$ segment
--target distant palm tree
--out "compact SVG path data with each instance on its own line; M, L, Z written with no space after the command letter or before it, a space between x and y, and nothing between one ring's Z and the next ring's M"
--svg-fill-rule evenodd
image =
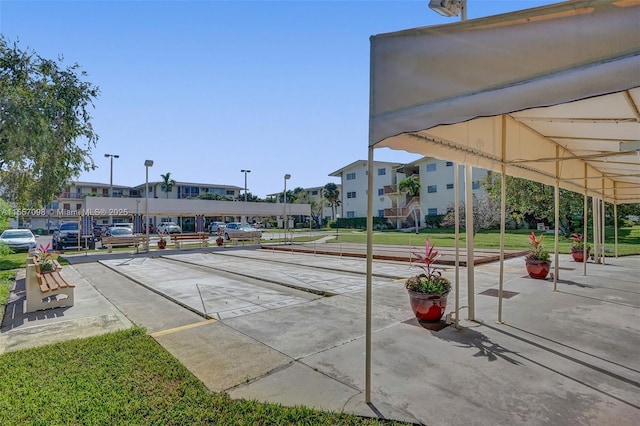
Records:
M398 188L401 192L405 192L411 197L416 197L420 195L421 184L419 176L415 174L407 177L398 183ZM418 222L417 211L414 204L412 208L416 233L419 233L418 226Z
M407 192L410 197L414 197L420 195L421 184L419 175L413 175L409 176L399 182L398 189L402 192Z
M168 200L168 196L176 182L175 180L171 178L171 174L172 173L168 172L165 174L161 174L161 177L163 181L161 185L161 187L162 191L166 192L166 197Z
M339 200L340 192L335 183L329 183L324 186L323 191L323 196L327 201L332 208L332 214L335 221L336 213L336 209L340 204L340 198Z

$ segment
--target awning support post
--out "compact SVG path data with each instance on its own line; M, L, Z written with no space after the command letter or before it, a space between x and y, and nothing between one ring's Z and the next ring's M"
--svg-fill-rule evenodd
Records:
M471 321L475 321L474 279L474 256L473 252L474 248L473 239L474 239L473 208L472 185L472 166L468 165L465 165L465 222L467 261L468 304L468 319Z

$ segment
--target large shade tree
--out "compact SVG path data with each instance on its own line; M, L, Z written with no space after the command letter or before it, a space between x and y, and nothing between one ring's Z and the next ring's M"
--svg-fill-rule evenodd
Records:
M98 87L85 80L87 74L76 64L64 67L62 57L56 60L45 59L31 49L21 49L17 42L11 43L0 34L0 192L6 200L19 207L44 206L82 171L87 171L95 168L90 153L98 138L92 127L89 110L99 93Z
M548 225L553 225L555 218L554 193L554 187L540 183L510 176L506 176L506 200L508 213L517 225L526 221L530 227L535 227L536 223L544 223ZM583 195L560 188L560 225L565 233L583 229ZM483 185L489 197L499 206L501 187L501 175L496 173L488 173L483 180Z

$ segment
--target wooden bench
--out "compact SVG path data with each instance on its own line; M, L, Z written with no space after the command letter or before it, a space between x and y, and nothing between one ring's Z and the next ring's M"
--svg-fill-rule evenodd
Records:
M26 291L26 307L25 312L29 313L34 311L60 307L65 306L73 306L74 302L74 289L75 285L67 280L61 273L61 266L57 265L55 271L39 273L39 265L34 262L27 262L25 283Z
M136 235L132 237L102 237L102 244L107 247L108 253L112 253L113 247L124 246L134 246L136 249L136 253L141 245L144 250L146 250L148 246L146 235Z
M171 234L171 240L174 244L176 248L180 248L182 242L193 241L200 243L200 247L207 247L208 245L209 237L208 233L183 233L181 234Z
M238 242L243 241L247 241L253 244L259 244L262 239L262 231L240 231L238 232L227 232L227 235L229 235L229 240L231 241L231 245L238 245Z

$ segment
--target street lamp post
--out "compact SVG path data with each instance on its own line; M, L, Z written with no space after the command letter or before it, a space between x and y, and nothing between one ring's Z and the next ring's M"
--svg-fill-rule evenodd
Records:
M145 195L146 199L145 206L145 222L146 244L146 251L149 252L149 211L148 206L149 196L148 173L149 167L153 167L153 160L145 160L144 164L146 172L145 187Z
M439 14L446 17L450 17L457 16L460 12L461 20L464 21L467 19L467 0L430 0L429 5L430 8Z
M336 240L338 240L339 236L339 227L338 222L339 224L339 218L340 220L341 216L338 212L336 215Z
M110 188L109 197L112 198L113 196L113 159L115 158L119 158L119 155L115 154L104 154L105 158L110 158ZM110 225L113 225L113 216L110 216Z
M249 173L252 171L250 170L246 170L244 169L240 171L243 173L244 173L244 190L245 192L244 201L247 202L247 173Z
M283 214L284 220L284 234L285 238L284 239L286 245L287 232L288 224L286 207L287 199L287 190L286 188L287 180L291 178L291 174L285 174L284 177L284 191L283 195L284 207L284 216Z

